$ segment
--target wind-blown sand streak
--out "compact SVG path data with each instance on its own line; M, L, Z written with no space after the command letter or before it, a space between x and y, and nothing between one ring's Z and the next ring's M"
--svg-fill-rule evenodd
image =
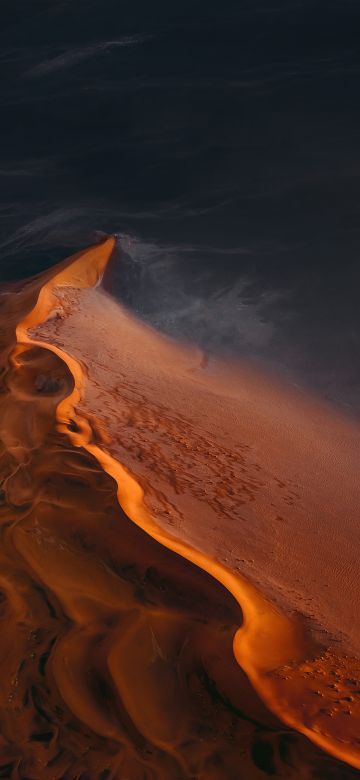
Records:
M129 518L161 545L201 568L223 585L235 597L243 612L243 622L234 639L234 652L238 662L270 709L291 726L296 728L333 755L360 767L359 747L357 737L359 722L358 701L351 705L351 718L344 715L349 706L347 699L355 700L356 679L352 681L356 662L321 647L302 621L289 616L262 596L246 577L208 554L200 545L188 544L185 530L176 528L176 533L171 533L171 526L160 525L151 504L161 500L160 494L151 496L129 469L114 456L111 432L94 415L94 410L88 395L91 378L87 379L88 370L75 355L77 345L60 345L63 335L62 325L70 319L75 305L79 303L79 290L91 288L97 284L114 248L114 241L110 238L102 244L92 248L62 266L58 272L48 277L41 286L37 301L17 327L16 332L18 345L11 356L15 366L20 365L24 351L39 348L47 350L66 364L73 378L72 391L57 404L56 412L59 430L66 433L73 446L85 449L117 483L119 503ZM175 363L183 359L182 351L169 343L162 348L175 353ZM190 357L190 372L196 370L199 360L196 354ZM159 361L157 369L163 372L161 344L156 343ZM127 707L131 711L132 691L131 686L125 695ZM159 738L158 747L171 749L171 737L164 742ZM104 726L97 716L97 731L104 734ZM209 378L211 393L216 391L216 383ZM79 713L80 720L86 718L86 706ZM168 502L166 510L170 516L174 504ZM330 683L331 674L336 675L336 684ZM151 340L157 336L146 329ZM71 685L66 696L71 699ZM64 675L62 685L67 685ZM100 303L107 305L107 298ZM95 436L101 443L94 443Z

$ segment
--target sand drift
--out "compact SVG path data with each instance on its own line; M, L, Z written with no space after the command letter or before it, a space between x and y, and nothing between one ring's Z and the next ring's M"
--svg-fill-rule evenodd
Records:
M114 254L115 242L111 237L3 296L2 318L3 390L0 406L2 496L1 605L5 630L0 641L0 776L44 778L200 778L216 780L265 777L354 777L358 774L317 748L360 769L360 631L356 621L359 603L356 513L359 507L359 428L330 409L248 368L207 360L199 350L173 343L139 322L101 290L99 282L108 265L122 260Z

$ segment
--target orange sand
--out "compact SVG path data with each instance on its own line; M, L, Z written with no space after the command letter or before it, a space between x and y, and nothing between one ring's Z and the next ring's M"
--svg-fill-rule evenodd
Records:
M358 630L350 616L358 601L354 544L357 537L353 522L356 505L359 432L354 425L321 406L251 372L221 365L205 367L200 352L177 346L135 320L95 286L114 248L112 238L63 264L58 272L43 279L37 299L16 329L17 345L12 355L14 370L22 371L27 352L40 348L67 365L74 384L55 407L59 431L66 432L73 446L85 449L117 483L119 503L129 518L161 545L185 558L226 587L242 608L243 621L234 638L234 655L269 708L285 722L334 755L360 768L359 732L360 700L357 690L360 669L353 653L344 655L344 648L359 648ZM56 666L57 683L72 710L98 732L116 738L91 703L84 683L81 697L72 693L74 682ZM127 685L117 671L119 648L108 656L109 668L134 723L139 716L135 679L129 674ZM158 720L157 747L171 751L177 738L167 718ZM83 596L67 602L67 613L75 623L84 622ZM21 534L15 532L15 547L38 567ZM72 656L76 675L81 675L81 666L76 667L76 652L81 665L81 642L77 634ZM337 604L344 603L344 590L348 587L348 604L338 613ZM294 609L308 618L294 619ZM141 723L143 734L148 720L145 715ZM101 585L93 584L94 599ZM61 576L54 590L61 592ZM335 650L341 637L343 650ZM315 599L309 608L306 597ZM157 654L163 655L156 639ZM338 567L335 556L344 560ZM320 579L314 588L314 575Z

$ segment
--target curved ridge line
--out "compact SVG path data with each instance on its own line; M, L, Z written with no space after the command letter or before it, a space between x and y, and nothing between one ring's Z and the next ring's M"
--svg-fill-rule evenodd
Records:
M288 711L285 702L279 701L276 695L276 685L267 674L292 661L303 661L309 646L302 628L277 610L246 579L187 543L167 533L156 521L146 507L144 492L141 486L127 468L100 447L91 443L92 431L89 422L75 410L81 399L86 377L80 362L61 348L28 335L28 329L37 327L48 319L56 308L55 288L63 286L82 288L94 287L98 284L116 243L115 238L108 238L102 243L74 256L74 262L59 266L63 269L42 286L35 306L18 325L16 329L17 346L20 351L28 345L46 348L58 356L67 366L74 379L74 387L71 393L59 402L56 412L58 430L66 434L74 446L84 448L117 483L117 497L121 507L130 520L162 545L202 569L224 586L238 602L243 614L243 623L234 636L233 649L235 658L268 708L287 725L301 733L332 756L360 769L360 756L334 745L330 739L308 727ZM69 430L70 423L75 421L77 428L76 432Z

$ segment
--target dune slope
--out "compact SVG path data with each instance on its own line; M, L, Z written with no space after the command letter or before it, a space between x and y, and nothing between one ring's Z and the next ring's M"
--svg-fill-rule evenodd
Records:
M3 615L9 628L1 650L3 764L14 777L175 777L238 778L240 769L249 777L263 777L265 773L289 777L352 777L352 772L280 727L277 716L337 757L359 767L359 666L356 658L357 634L346 609L340 628L336 623L336 604L323 596L327 568L334 565L334 550L325 547L320 583L310 610L302 600L315 586L296 586L297 575L314 572L305 547L311 548L311 513L320 506L324 533L334 534L340 506L349 525L356 492L354 461L358 433L352 425L270 383L266 387L245 369L238 377L234 369L213 370L198 351L176 346L132 318L96 287L115 246L110 238L4 298L3 334L4 388L1 405L3 500ZM334 594L345 575L352 609L357 602L351 554L341 570L334 569ZM302 533L304 547L295 554L293 571L285 563ZM348 537L341 528L335 552L347 554ZM241 667L272 713L265 709L242 672ZM336 459L326 456L330 439L336 444Z

